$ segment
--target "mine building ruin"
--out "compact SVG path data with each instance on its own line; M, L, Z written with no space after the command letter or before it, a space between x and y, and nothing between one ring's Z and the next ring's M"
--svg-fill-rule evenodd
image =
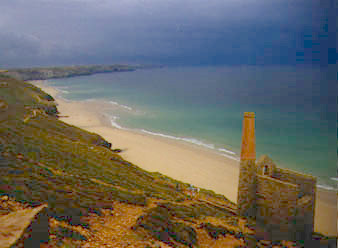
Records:
M286 239L289 240L310 240L312 235L314 226L314 211L316 191L316 178L310 175L304 174L287 169L277 167L269 157L264 154L256 163L255 124L255 113L245 111L242 130L242 140L240 164L240 170L238 194L237 202L239 215L250 217L256 220L257 228L262 228L267 231L271 239L278 240Z

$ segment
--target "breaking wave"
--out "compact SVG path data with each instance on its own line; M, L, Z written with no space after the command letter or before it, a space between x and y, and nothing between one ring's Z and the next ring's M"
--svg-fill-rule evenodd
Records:
M109 101L110 104L120 107L129 111L130 111L134 110L130 107L126 105L120 104L117 102L113 101Z
M158 136L175 140L178 140L186 142L200 146L210 149L218 151L220 155L227 157L234 160L239 161L239 160L237 157L229 155L230 154L235 155L235 153L231 151L227 150L223 148L216 149L214 144L205 143L199 140L194 138L178 137L170 135L159 133L149 131L142 129L141 130L142 132L148 134L156 136Z
M334 187L326 185L318 184L317 183L317 187L320 188L331 191L338 191L338 189Z
M115 116L112 116L110 120L111 121L111 125L116 128L120 129L124 129L115 121L120 118L117 117Z

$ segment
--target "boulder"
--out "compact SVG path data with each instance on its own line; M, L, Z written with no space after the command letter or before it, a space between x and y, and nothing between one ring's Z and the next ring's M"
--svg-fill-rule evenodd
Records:
M42 205L38 207L15 211L8 214L0 217L1 228L0 237L0 247L6 248L13 247L40 247L40 243L45 243L49 241L49 220L47 212L47 205Z

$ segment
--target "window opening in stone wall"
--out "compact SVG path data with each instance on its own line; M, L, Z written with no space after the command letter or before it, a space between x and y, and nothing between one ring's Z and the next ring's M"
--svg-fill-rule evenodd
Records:
M268 167L266 164L263 168L263 175L268 175L269 171L268 172Z

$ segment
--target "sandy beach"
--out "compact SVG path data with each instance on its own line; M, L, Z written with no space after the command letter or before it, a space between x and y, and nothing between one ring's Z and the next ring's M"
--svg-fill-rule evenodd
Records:
M35 81L30 83L32 83L51 95L56 99L61 117L60 120L70 124L98 134L110 142L114 148L120 148L123 150L122 157L144 169L153 172L159 172L166 175L181 181L187 182L199 187L212 190L217 193L222 194L232 201L236 203L239 172L239 162L228 158L202 147L181 141L173 140L162 137L145 134L137 131L114 128L108 119L101 115L99 110L106 107L104 102L96 101L84 101L78 102L70 101L66 101L58 96L58 91L47 85L42 81ZM315 216L315 231L320 232L326 235L337 235L337 193L335 192L317 188L317 194Z

